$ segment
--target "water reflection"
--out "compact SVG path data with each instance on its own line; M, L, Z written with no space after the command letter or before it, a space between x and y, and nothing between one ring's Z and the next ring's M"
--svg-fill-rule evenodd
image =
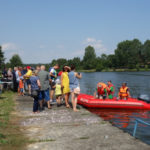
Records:
M110 121L112 124L113 125L131 134L132 135L135 122L135 119L138 118L139 118L145 121L150 123L150 112L146 110L131 110L113 109L92 109L88 108L89 111L100 116L101 117L106 121ZM139 123L137 133L136 132L136 137L137 137L145 142L145 143L150 144L150 127L147 126Z

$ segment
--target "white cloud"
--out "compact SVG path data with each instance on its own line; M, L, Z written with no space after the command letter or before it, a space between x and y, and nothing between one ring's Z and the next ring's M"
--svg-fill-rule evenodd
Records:
M94 42L97 40L93 38L87 38L86 41L87 43Z
M98 40L94 38L88 37L89 38L85 38L87 39L82 43L86 46L90 45L94 47L96 52L98 55L106 52L107 49L106 48L103 44L101 40Z
M17 54L22 58L24 54L24 52L17 44L8 42L9 43L3 43L2 46L2 50L4 51L4 55L6 59L6 62L8 62L11 57L15 54Z
M17 45L13 43L5 43L3 44L2 45L2 50L5 51L9 50L13 50L17 49Z

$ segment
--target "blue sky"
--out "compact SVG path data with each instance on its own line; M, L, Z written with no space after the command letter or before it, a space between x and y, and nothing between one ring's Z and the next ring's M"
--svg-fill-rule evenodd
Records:
M150 0L0 0L0 43L7 59L6 62L11 58L13 54L19 54L24 63L50 63L52 59L63 58L83 57L85 48L86 46L90 45L94 46L97 55L99 56L103 53L110 54L114 53L114 49L116 48L118 43L124 40L130 40L137 38L143 42L150 38L150 8L149 10Z

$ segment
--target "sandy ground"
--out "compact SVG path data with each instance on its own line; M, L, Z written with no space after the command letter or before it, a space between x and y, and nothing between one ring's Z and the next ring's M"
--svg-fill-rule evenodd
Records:
M22 118L20 122L21 129L24 134L31 140L38 141L27 146L27 150L150 150L150 146L138 140L131 136L127 133L125 133L121 130L113 126L108 122L103 121L102 119L81 107L80 112L73 112L72 109L68 109L64 106L58 107L53 104L52 109L46 109L38 114L32 114L33 99L27 96L21 97L17 97L17 98L17 114Z

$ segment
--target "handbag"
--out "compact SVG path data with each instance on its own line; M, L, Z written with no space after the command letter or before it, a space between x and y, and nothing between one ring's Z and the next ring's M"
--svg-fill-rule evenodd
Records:
M40 93L36 90L31 90L31 97L35 98L38 97L38 93Z

